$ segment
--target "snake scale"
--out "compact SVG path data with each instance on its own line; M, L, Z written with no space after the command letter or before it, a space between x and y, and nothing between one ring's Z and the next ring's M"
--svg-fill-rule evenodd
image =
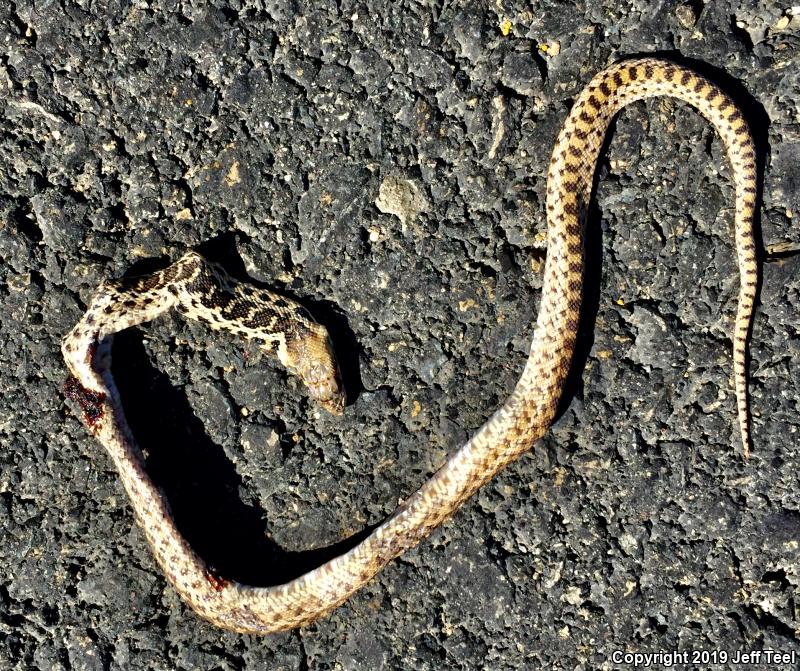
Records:
M693 71L669 61L645 58L620 62L597 74L579 95L557 139L549 167L546 204L548 240L542 296L530 353L520 379L506 401L444 465L363 541L348 552L285 584L272 587L245 586L215 574L179 534L167 503L146 472L142 454L127 423L111 372L110 342L114 332L153 318L172 307L217 329L225 329L258 341L305 381L311 395L334 414L343 412L344 396L326 331L293 302L237 282L198 254L191 252L163 271L138 279L105 282L97 289L83 317L63 340L62 351L71 375L65 390L80 406L85 424L110 454L157 561L171 585L198 614L218 626L235 631L263 634L305 625L335 609L391 561L426 537L504 466L524 453L546 432L555 415L574 350L582 298L583 230L597 162L610 121L621 108L635 100L662 95L675 97L695 107L717 130L726 148L735 187L735 236L740 275L740 288L733 335L734 380L741 440L747 455L749 445L746 366L746 348L758 277L753 228L757 183L753 143L746 121L733 101L715 85Z

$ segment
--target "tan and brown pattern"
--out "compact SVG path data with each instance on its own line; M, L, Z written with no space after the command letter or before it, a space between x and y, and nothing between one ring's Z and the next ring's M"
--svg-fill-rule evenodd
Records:
M79 402L85 423L111 456L159 565L176 590L197 613L218 626L240 632L267 633L305 625L336 608L394 558L418 543L452 515L479 488L541 438L553 420L573 354L581 306L583 263L582 231L598 157L609 122L618 110L634 100L660 95L674 96L696 107L717 129L727 150L735 186L735 230L741 284L734 330L734 372L740 432L746 455L749 448L746 364L746 347L758 273L752 227L756 193L756 164L750 132L739 110L727 95L700 75L670 62L647 58L619 63L598 74L579 96L558 137L549 168L547 194L548 248L542 297L529 359L511 396L445 464L366 539L351 550L287 584L263 589L239 584L216 574L191 548L177 530L166 501L145 471L142 456L125 418L110 368L110 338L114 332L153 318L174 306L191 318L260 341L306 382L310 394L333 413L341 413L344 401L327 335L299 306L276 295L237 283L197 254L190 253L167 269L136 281L107 282L98 289L82 319L63 340L63 355L75 380L67 386L68 395Z

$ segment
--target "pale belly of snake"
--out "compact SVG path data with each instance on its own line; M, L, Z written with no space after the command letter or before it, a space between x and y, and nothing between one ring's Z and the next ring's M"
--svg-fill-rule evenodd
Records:
M747 400L746 349L758 274L752 224L756 199L756 165L751 135L741 112L725 93L697 73L667 61L647 58L618 63L598 74L580 94L557 139L548 172L547 193L548 246L541 300L530 354L521 377L508 399L458 451L383 523L355 548L290 582L272 587L252 587L217 576L180 535L164 497L145 471L142 455L125 417L110 367L110 341L116 331L152 319L172 307L217 329L225 329L259 342L305 382L310 395L332 413L342 413L345 401L327 334L297 303L235 281L194 252L162 271L139 279L107 282L98 288L81 320L63 340L62 352L72 377L65 390L80 406L85 424L110 454L157 561L170 583L198 614L218 626L240 632L267 633L296 627L318 619L342 603L394 558L411 548L449 518L473 493L544 434L553 420L572 357L581 307L583 266L582 232L597 160L609 123L618 110L632 101L659 95L673 96L692 105L714 126L725 144L735 187L735 229L740 278L738 309L733 329L733 362L739 429L745 456L750 444Z

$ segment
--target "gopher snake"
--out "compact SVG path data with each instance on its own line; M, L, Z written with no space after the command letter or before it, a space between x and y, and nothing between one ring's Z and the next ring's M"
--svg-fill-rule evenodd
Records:
M165 270L138 280L107 282L99 287L82 319L63 340L63 354L73 378L66 388L79 403L87 426L110 454L159 565L176 590L197 613L218 626L241 632L268 633L306 624L336 608L387 564L448 519L473 493L544 434L554 417L575 346L581 302L583 265L582 229L591 193L594 170L609 122L619 109L633 101L657 95L675 96L698 109L715 127L726 147L735 186L735 232L740 275L740 291L733 338L734 376L741 438L746 455L749 443L746 377L746 343L756 290L757 268L752 227L756 194L756 165L751 135L741 113L726 94L698 74L670 62L648 58L619 63L596 75L577 99L557 139L548 173L547 194L548 247L542 295L531 352L521 377L508 399L456 453L382 524L352 550L286 584L265 588L242 585L216 575L179 534L166 501L145 471L142 455L127 423L110 370L110 340L114 332L153 318L172 307L209 325L259 340L307 383L309 393L335 414L342 411L344 401L326 333L295 303L237 283L193 252Z

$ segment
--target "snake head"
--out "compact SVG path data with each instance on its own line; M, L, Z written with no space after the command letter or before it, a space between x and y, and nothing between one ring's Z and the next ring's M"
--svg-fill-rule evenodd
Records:
M286 340L285 349L279 356L289 370L299 376L308 389L309 395L331 414L343 415L346 398L337 362L329 335L325 327L315 322L308 322L295 334Z

